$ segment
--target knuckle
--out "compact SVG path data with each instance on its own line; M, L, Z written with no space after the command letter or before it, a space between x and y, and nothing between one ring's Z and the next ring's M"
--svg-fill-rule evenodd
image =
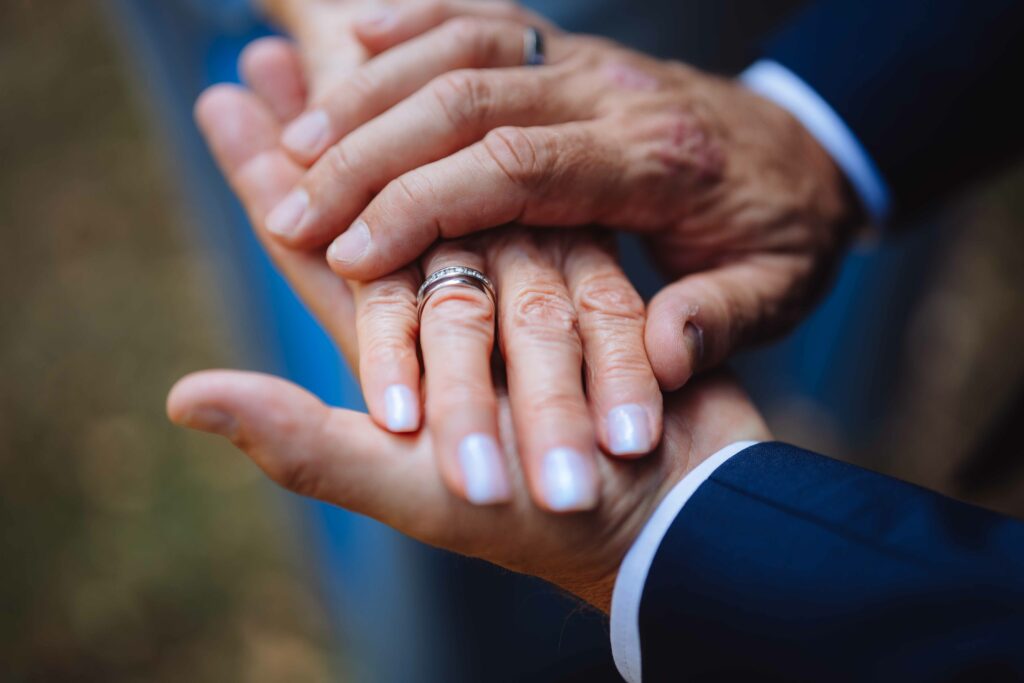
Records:
M439 422L443 422L447 416L462 414L471 411L475 414L496 413L497 409L497 402L493 391L483 378L476 378L466 377L457 382L446 384L443 391L430 392L428 400L430 405L430 414L434 415Z
M517 184L532 185L544 175L551 162L552 154L549 146L540 144L531 135L521 128L510 126L504 126L491 131L484 137L483 146L490 159L510 181Z
M620 385L624 383L642 383L646 384L653 375L643 347L633 348L626 344L616 344L604 349L599 353L595 354L596 358L588 358L588 367L592 369L590 374L596 383L616 384ZM637 339L637 344L643 343Z
M358 164L344 144L339 143L334 145L327 150L323 157L323 162L327 170L334 178L348 181L353 178L359 177L357 172Z
M392 200L399 199L406 202L409 207L419 207L430 204L434 196L433 188L427 176L418 169L405 174L391 182L381 195Z
M624 278L614 273L601 273L585 277L579 284L576 291L576 304L580 312L609 318L623 322L636 323L643 322L645 315L644 303L637 292Z
M427 322L432 326L439 325L439 330L449 334L463 335L470 333L483 337L490 338L493 334L495 319L494 309L486 295L476 290L463 287L447 287L436 292L430 299L426 307Z
M529 408L535 415L544 416L546 420L551 420L551 416L560 416L559 423L567 417L570 419L589 420L585 405L580 394L573 391L561 389L552 389L548 391L543 391L530 398Z
M369 97L380 88L380 83L369 70L361 68L356 68L348 77L344 88L339 88L335 91L344 97L345 102L357 101Z
M567 297L552 287L535 286L520 293L514 302L511 313L513 327L535 337L539 336L549 339L561 341L577 339L577 317L575 308Z
M407 329L395 329L388 333L380 334L366 344L366 349L362 356L362 368L374 368L391 367L402 361L415 357L415 336Z
M324 463L320 452L315 449L305 448L295 448L284 458L272 461L268 468L268 473L272 479L285 488L302 496L318 498L321 490ZM305 427L295 420L278 416L273 427L288 443L295 443L303 437Z
M444 116L453 127L458 128L473 125L487 118L492 99L492 93L485 75L481 72L469 70L459 70L447 73L435 79L430 90Z
M301 496L313 498L319 498L321 464L319 456L309 453L291 456L286 462L282 463L274 478L281 486Z

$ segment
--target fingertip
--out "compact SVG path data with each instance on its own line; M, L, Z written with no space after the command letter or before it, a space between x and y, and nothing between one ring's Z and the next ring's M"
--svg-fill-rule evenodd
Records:
M297 162L308 167L319 158L332 140L330 125L330 119L326 111L318 108L307 112L298 117L284 128L280 140L281 144Z
M199 127L204 130L208 128L210 123L215 122L220 114L231 108L233 103L244 90L240 85L228 83L219 83L208 87L200 94L193 106L193 117Z
M598 505L600 497L600 489L597 470L592 454L589 458L580 451L567 447L555 447L545 453L540 464L540 502L548 511L559 514L590 511Z
M419 430L421 422L421 410L419 394L410 387L404 384L392 384L383 391L383 425L389 432L400 434L414 433Z
M639 458L651 452L656 446L660 429L660 410L657 417L648 406L635 403L628 403L613 407L605 416L606 448L610 454L625 459Z
M166 402L166 413L171 422L180 426L233 438L238 430L238 421L235 415L217 398L224 381L230 381L228 376L223 371L204 371L191 374L177 381L170 390Z
M693 320L700 309L694 305L669 303L656 297L650 306L645 331L645 343L651 367L662 391L674 391L684 386L694 373L704 352L703 331Z
M386 50L401 41L395 37L395 29L398 25L399 11L392 7L381 6L370 9L356 18L353 23L353 29L356 36L370 52L375 54Z

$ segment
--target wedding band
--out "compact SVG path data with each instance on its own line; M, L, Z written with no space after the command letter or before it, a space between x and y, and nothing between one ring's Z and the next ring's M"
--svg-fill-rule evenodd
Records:
M419 288L417 295L417 315L421 318L423 309L430 297L439 290L448 287L458 286L475 288L484 293L490 301L492 306L496 306L496 298L492 282L488 277L476 269L460 266L450 266L436 271L426 278Z
M538 66L545 64L545 46L543 37L540 31L534 27L528 27L524 30L523 41L523 64L526 66Z

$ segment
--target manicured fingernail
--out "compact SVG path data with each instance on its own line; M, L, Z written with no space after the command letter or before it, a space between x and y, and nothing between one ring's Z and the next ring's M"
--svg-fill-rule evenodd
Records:
M687 321L684 328L684 339L693 360L693 367L695 371L700 368L702 364L704 352L704 339L702 327L691 321Z
M609 442L608 447L612 454L620 455L641 454L649 452L652 447L650 426L647 411L641 406L637 404L626 404L614 408L608 413L607 424Z
M269 214L266 219L267 230L277 235L284 236L291 236L296 233L301 220L309 205L309 194L302 189L291 191Z
M496 441L488 435L476 433L466 436L459 445L458 456L464 477L467 499L477 505L488 505L508 501L510 497L510 488L502 457Z
M310 156L318 154L323 143L329 133L329 120L325 111L317 109L304 114L291 123L285 130L281 139L282 144L287 148L299 154Z
M561 447L553 449L546 454L542 463L542 481L543 493L548 506L555 511L585 510L592 508L596 505L598 497L597 481L592 466L582 454L570 448Z
M330 246L327 253L328 259L344 264L351 264L359 260L368 249L370 242L370 235L368 225L361 218L354 223L340 236Z
M388 28L394 21L397 15L396 11L392 8L378 7L364 13L357 18L357 22L363 27L378 30L382 30Z
M384 391L385 415L385 422L389 431L396 432L411 432L418 430L420 419L419 402L416 396L410 388L404 385L391 385Z
M199 407L189 413L184 420L184 425L190 428L216 434L227 437L231 437L236 433L238 426L237 420L230 414L218 409L210 407Z

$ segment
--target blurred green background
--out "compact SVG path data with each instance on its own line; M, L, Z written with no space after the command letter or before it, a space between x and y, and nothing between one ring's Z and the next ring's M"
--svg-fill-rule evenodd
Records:
M128 71L97 3L0 1L0 288L0 378L0 681L319 681L331 678L329 630L288 504L241 455L219 441L173 428L164 417L163 399L174 380L193 369L240 364L228 345L210 264L186 244L187 231L158 148L150 141L142 104L133 95Z
M318 578L290 504L226 443L173 428L164 418L163 399L174 380L192 369L245 364L229 342L213 262L186 239L185 215L126 63L97 3L4 0L0 10L0 379L0 681L336 681L344 661L316 588ZM869 447L851 451L830 429L829 417L814 405L781 401L764 406L778 435L1001 510L1024 516L1024 460L1013 437L1024 411L1024 175L1017 169L950 210L935 235L941 242L927 277L926 295L915 305L900 358L895 406Z

